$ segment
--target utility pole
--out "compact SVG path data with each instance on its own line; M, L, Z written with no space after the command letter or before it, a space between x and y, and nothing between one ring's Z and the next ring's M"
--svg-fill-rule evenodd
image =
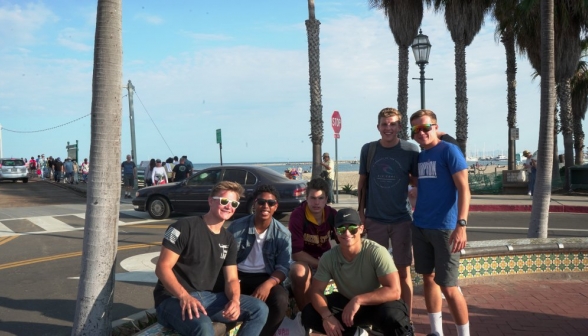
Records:
M133 93L135 88L131 82L131 80L129 80L127 85L129 105L129 113L131 133L131 143L132 149L131 156L133 161L137 166L141 163L137 161L135 134L134 109L133 102ZM134 189L137 189L138 185L137 176L135 176L134 183Z

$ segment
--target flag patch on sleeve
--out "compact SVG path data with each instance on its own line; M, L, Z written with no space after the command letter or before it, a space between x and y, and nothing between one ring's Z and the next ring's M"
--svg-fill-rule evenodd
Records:
M165 233L164 238L173 244L175 244L181 233L180 231L172 227L169 227Z

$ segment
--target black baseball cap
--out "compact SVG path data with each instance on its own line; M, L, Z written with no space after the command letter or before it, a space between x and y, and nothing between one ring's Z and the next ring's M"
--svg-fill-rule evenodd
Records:
M359 214L356 210L348 208L346 208L338 211L336 215L334 224L335 228L348 224L361 225L361 221L359 215Z

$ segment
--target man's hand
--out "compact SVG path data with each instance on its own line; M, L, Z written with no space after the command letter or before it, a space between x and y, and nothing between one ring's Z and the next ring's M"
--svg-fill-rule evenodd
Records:
M264 282L259 286L255 289L251 296L256 298L265 302L270 292L272 287L273 287L270 281L275 281L270 278L270 279Z
M344 329L342 325L340 323L335 316L331 316L326 319L323 320L323 327L327 336L342 336L343 334Z
M450 237L449 240L449 244L452 245L452 253L454 253L458 252L464 248L465 248L467 241L467 237L466 228L462 226L457 225Z
M344 324L348 327L352 327L354 323L353 322L354 317L357 312L361 306L358 302L357 297L352 298L345 307L342 314L342 320Z
M223 311L223 317L229 320L230 321L235 321L240 315L240 302L236 300L230 300L225 306L225 307Z
M192 297L189 293L184 293L179 299L182 312L182 320L185 320L187 316L190 321L193 317L198 318L200 317L200 312L205 315L208 315L204 307L196 298Z

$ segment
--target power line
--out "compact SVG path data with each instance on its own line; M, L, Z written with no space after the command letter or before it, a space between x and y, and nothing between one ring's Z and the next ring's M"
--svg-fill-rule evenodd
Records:
M65 126L72 123L80 120L91 115L91 113L88 114L81 117L66 123L56 126L40 130L30 131L20 131L8 129L4 127L1 127L0 129L6 131L16 133L33 133L42 132L54 129Z
M162 134L157 126L157 125L152 118L142 101L138 95L136 90L134 90L135 95L136 95L152 122L162 139L172 154L172 156L175 156L173 152Z

